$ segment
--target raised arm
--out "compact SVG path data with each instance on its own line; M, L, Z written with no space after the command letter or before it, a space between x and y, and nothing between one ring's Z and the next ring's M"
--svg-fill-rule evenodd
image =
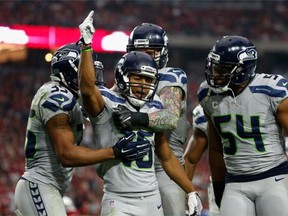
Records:
M80 60L78 77L79 83L79 87L84 107L86 112L91 116L95 116L99 114L103 110L104 106L104 101L100 91L95 84L96 78L95 74L96 72L94 68L94 63L92 55L93 51L91 47L94 32L95 32L93 25L93 17L94 11L91 11L87 17L79 27L81 33L81 37L80 41L82 42L82 47Z

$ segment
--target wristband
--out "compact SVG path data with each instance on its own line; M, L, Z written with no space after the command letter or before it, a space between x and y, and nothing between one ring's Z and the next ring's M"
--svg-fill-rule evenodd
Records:
M91 46L87 46L89 47L83 48L82 47L81 52L88 52L92 50Z
M142 126L147 127L149 124L149 117L147 113L136 112L132 112L131 115L131 124L137 126Z
M121 155L122 157L121 153L118 148L114 145L115 146L112 146L113 151L116 159L121 159L122 158Z

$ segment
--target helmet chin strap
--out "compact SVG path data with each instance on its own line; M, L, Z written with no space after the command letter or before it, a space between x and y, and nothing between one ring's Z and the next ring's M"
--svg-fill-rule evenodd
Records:
M228 90L231 91L233 97L233 101L231 102L229 102L235 106L243 108L245 108L245 107L238 104L237 103L235 94L233 90L231 89L233 88L228 87Z
M144 105L145 101L137 98L133 93L131 87L129 87L129 95L127 95L128 101L136 108L140 108Z
M231 103L235 103L233 104L237 105L236 97L234 91L229 87L227 87L227 92L228 90L231 91L233 98L233 102Z
M210 96L211 92L211 90L216 93L219 94L229 91L233 94L232 95L233 101L231 102L229 102L235 106L241 107L242 108L246 108L238 104L237 103L236 96L233 89L229 87L230 81L226 86L219 88L214 88L210 86L209 87L209 91L208 95Z
M212 91L218 94L224 93L225 92L229 90L229 87L228 87L230 83L230 80L225 86L221 87L216 87L218 88L214 87L213 87L209 85L209 89L210 87Z
M234 99L235 97L234 91L229 87L229 86L231 82L231 77L229 81L225 86L221 87L212 87L210 86L213 91L218 94L223 93L230 90L232 92ZM235 67L231 70L230 74L230 78L231 76L237 69L241 64L242 64L244 63L240 60L238 64L234 66Z
M145 101L140 100L134 97L128 96L126 96L129 102L134 108L138 110L144 105Z
M236 97L234 91L233 92L232 88L229 87L230 82L225 86L220 88L216 88L209 86L209 89L216 93L216 94L220 94L225 92L230 91L232 94L233 101L230 103L234 103L232 104L237 105ZM211 92L210 90L209 93L209 97L211 93Z

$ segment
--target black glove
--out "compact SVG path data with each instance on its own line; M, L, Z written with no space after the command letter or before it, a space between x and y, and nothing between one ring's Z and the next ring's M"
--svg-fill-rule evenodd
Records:
M213 186L214 193L215 199L215 201L218 207L220 208L220 206L224 190L225 186L225 182L220 181L218 182L212 182Z
M132 141L135 136L135 133L130 133L130 134L124 137L123 137L112 147L115 155L115 158L123 160L130 160L130 161L139 159L146 155L149 151L151 147L151 143L147 140L137 141Z
M147 127L149 123L149 117L147 113L135 112L130 111L128 108L122 105L117 105L119 106L115 109L114 110L113 115L114 125L120 130L132 129L132 128L136 126L143 127Z

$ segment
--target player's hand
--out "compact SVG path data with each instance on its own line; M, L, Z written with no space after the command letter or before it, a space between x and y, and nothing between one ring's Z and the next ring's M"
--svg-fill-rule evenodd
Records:
M146 155L149 151L151 147L151 146L150 142L148 140L136 141L132 141L135 136L135 133L130 133L130 134L124 137L123 137L112 147L115 155L115 158L123 160L130 160L130 161L139 159Z
M118 106L115 110L114 108L113 117L114 123L116 127L120 130L132 129L132 124L131 120L132 116L132 111L131 111L126 107L122 105L118 105Z
M115 110L114 108L113 117L114 125L120 130L124 130L131 129L136 126L142 127L147 127L149 123L149 118L147 113L135 112L130 111L127 107L122 105L118 105L118 106Z
M81 35L80 41L85 44L87 45L92 43L93 35L95 31L95 29L93 25L93 16L94 12L93 9L85 19L82 24L79 25L79 27Z
M197 192L193 191L195 192L192 192L187 195L188 199L188 206L189 216L200 216L201 214L201 212L203 208L200 198Z

